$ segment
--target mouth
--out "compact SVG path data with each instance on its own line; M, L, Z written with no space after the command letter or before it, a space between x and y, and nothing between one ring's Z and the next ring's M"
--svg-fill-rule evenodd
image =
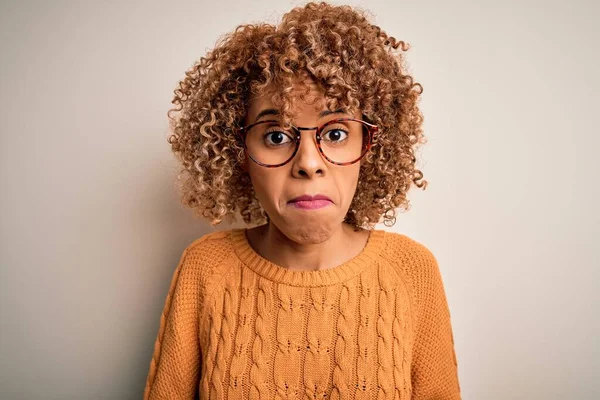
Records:
M328 196L318 194L314 196L306 195L299 196L289 201L288 200L288 204L297 208L302 209L310 210L323 208L333 204L332 200Z

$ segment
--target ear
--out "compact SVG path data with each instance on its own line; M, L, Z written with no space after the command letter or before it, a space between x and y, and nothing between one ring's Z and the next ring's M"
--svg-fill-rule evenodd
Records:
M248 158L249 157L245 156L244 160L241 164L241 167L243 171L247 173L248 171Z

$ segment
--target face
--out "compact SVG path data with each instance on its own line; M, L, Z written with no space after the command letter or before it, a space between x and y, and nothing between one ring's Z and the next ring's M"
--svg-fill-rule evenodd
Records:
M269 216L272 224L282 233L290 239L298 243L319 243L327 239L342 228L342 223L352 201L357 185L360 167L360 162L344 166L335 165L326 160L318 150L315 134L316 130L301 130L300 146L293 159L283 166L269 168L259 165L247 157L244 167L249 174L259 202ZM323 95L313 83L309 81L310 92L302 101L298 95L306 90L298 83L294 88L292 105L294 117L292 124L297 127L316 127L337 118L346 117L361 118L360 109L354 115L340 112L321 115L326 109ZM279 116L271 114L256 118L262 110L275 109L268 94L251 99L244 126L263 120L277 120ZM289 202L294 198L304 195L314 196L320 194L330 198L317 204ZM268 140L281 142L281 137L271 136ZM319 208L304 208L300 205L311 206L325 205Z

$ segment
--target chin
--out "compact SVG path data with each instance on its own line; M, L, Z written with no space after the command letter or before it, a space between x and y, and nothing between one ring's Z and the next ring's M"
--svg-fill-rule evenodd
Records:
M332 236L333 232L329 224L322 222L316 222L312 223L307 221L302 221L301 225L297 223L288 224L286 231L284 233L289 239L300 244L314 244L321 243L327 240Z

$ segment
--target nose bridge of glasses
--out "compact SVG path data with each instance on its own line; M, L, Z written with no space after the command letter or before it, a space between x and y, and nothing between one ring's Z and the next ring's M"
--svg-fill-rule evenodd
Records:
M308 136L308 138L316 138L316 134L319 128L318 126L308 127L301 127L293 125L292 124L292 129L296 135L296 140L300 140L300 142L302 142L301 137L304 136ZM306 132L303 136L301 133L302 131L306 131ZM315 142L316 146L317 142Z

